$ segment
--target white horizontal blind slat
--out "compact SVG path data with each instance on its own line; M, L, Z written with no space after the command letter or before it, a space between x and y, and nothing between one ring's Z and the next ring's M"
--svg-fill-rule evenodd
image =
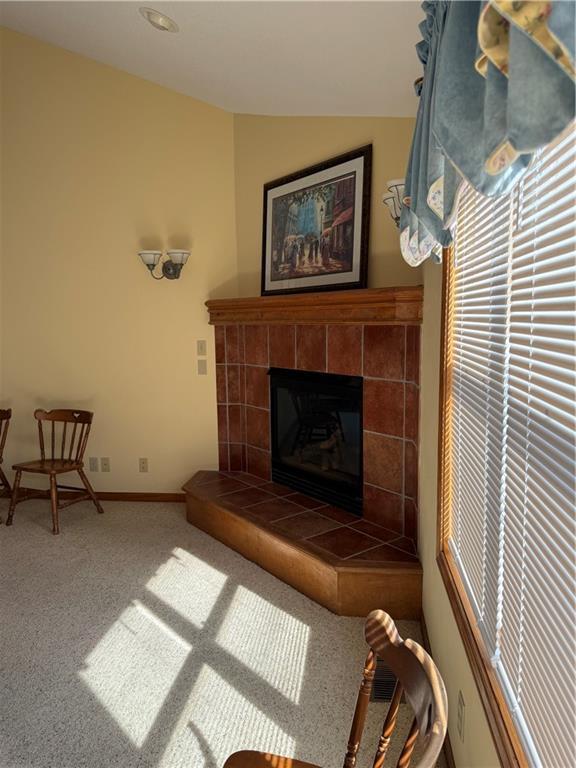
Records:
M504 199L483 198L468 187L460 196L454 242L454 283L452 312L451 439L451 548L478 619L479 625L532 764L555 768L576 764L576 742L572 719L576 706L575 638L576 629L575 508L576 446L575 370L576 266L576 161L574 128L539 155L516 190Z

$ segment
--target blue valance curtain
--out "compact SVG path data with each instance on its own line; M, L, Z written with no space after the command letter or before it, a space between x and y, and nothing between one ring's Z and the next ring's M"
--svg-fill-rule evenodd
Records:
M416 266L430 256L440 257L442 248L452 243L451 231L459 189L465 181L487 196L497 196L509 192L528 167L535 151L547 145L573 121L575 116L575 45L576 3L571 0L556 0L552 2L493 0L459 2L455 0L431 0L421 4L427 18L419 25L423 38L416 48L424 69L423 79L416 86L420 99L415 130L405 182L405 194L400 223L401 252L409 264Z

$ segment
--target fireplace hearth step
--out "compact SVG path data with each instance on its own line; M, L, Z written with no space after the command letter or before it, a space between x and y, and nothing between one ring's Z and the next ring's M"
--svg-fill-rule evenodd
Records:
M382 608L399 618L420 619L422 571L413 542L399 532L391 531L346 511L326 504L278 484L240 472L200 471L185 484L188 521L338 615L364 616L374 608Z

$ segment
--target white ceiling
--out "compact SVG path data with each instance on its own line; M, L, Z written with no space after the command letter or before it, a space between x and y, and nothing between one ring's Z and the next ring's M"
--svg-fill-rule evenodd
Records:
M418 1L336 0L213 0L209 2L163 2L159 0L142 0L134 2L45 2L0 2L0 24L113 66L236 113L276 115L329 115L414 116L417 105L412 83L422 72L413 46L420 40L417 26L423 15ZM141 5L158 9L175 20L181 29L177 34L155 31L138 12Z

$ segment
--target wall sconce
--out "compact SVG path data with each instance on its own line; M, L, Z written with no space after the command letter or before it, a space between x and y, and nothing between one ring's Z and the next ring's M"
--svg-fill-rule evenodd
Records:
M384 194L382 200L388 207L391 215L395 222L397 227L399 226L401 212L404 193L405 181L404 179L395 179L387 182L388 193Z
M160 280L165 277L169 279L178 279L185 263L186 263L191 252L184 250L170 250L166 251L166 259L161 263L162 275L157 275L153 273L162 256L162 251L152 250L144 250L139 252L140 257L154 279Z

